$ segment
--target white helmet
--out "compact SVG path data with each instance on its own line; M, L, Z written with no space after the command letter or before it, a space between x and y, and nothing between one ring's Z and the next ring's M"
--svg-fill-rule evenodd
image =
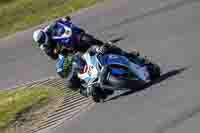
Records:
M38 43L42 44L47 42L48 41L48 37L45 32L41 29L37 29L39 30L34 31L33 36L33 40Z

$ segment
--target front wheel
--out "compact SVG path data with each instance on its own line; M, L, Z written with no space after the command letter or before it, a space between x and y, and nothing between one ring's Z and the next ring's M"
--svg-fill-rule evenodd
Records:
M107 94L100 88L95 88L94 93L93 91L92 97L93 101L97 103L101 103L107 98L108 94Z
M70 80L68 80L64 79L64 83L65 89L70 89L74 91L77 91L79 88L81 84L79 79L76 77L74 77Z

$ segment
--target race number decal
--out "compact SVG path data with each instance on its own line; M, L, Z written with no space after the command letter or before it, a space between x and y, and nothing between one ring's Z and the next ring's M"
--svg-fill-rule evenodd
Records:
M87 74L91 75L93 67L94 66L89 65L85 65L84 68L83 72L81 73L89 73Z

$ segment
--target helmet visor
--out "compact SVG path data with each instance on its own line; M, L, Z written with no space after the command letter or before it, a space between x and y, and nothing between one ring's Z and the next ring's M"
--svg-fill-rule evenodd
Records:
M42 33L42 34L39 40L38 39L38 43L42 44L46 42L46 37L45 33Z

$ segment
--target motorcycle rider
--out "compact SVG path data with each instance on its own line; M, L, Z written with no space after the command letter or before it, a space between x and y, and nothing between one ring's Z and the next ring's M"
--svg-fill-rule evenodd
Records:
M73 24L70 17L68 16L64 17L55 21L51 24L43 28L35 30L33 34L33 39L38 45L47 55L53 59L57 59L58 57L58 53L63 51L61 50L63 50L67 49L68 53L70 51L86 51L90 46L88 45L101 45L104 43L103 42L89 35L83 30L77 26Z
M115 46L108 42L109 43L105 45L102 45L105 43L92 37L88 37L83 30L71 23L71 18L67 16L67 17L56 20L54 23L47 26L45 28L36 30L33 34L33 38L35 42L37 42L40 48L45 51L45 53L53 59L58 59L56 66L57 72L60 77L65 78L68 70L69 74L67 78L66 79L66 86L69 88L73 88L75 84L76 86L77 84L79 88L80 86L80 82L76 82L76 80L73 80L77 72L77 70L82 70L76 68L81 68L81 62L82 62L79 51L80 52L84 52L90 47L86 45L83 45L88 43L88 42L93 45L103 46L100 48L99 52L104 53L111 52L117 54L123 55L127 57L132 56L132 54L129 54L123 51L118 47ZM93 89L91 88L86 88L82 87L82 89L80 89L82 95L89 96L91 93ZM95 53L97 49L93 47L90 50L91 53ZM81 42L76 40L76 35L80 35L79 37L81 38ZM59 33L63 33L63 29L65 26L65 30L67 29L68 33L61 34ZM69 52L71 54L75 53L77 52L78 53L73 56L69 56ZM74 32L75 36L72 36ZM81 47L82 42L83 44Z
M95 87L89 86L91 87L86 86L82 86L81 83L83 81L80 81L77 74L78 72L82 73L84 71L84 67L86 62L82 57L82 53L78 52L77 53L70 57L70 56L61 55L60 53L58 61L56 65L56 69L57 73L60 77L65 79L65 87L73 89L80 88L80 94L87 97L91 95L94 91ZM90 55L94 55L95 53L104 54L109 53L121 55L128 57L136 58L139 56L139 52L137 51L131 52L133 53L128 53L124 51L118 47L115 46L110 44L104 44L106 45L98 46L93 46L89 48L87 52L89 52ZM114 92L112 91L107 91L108 94L112 94Z

